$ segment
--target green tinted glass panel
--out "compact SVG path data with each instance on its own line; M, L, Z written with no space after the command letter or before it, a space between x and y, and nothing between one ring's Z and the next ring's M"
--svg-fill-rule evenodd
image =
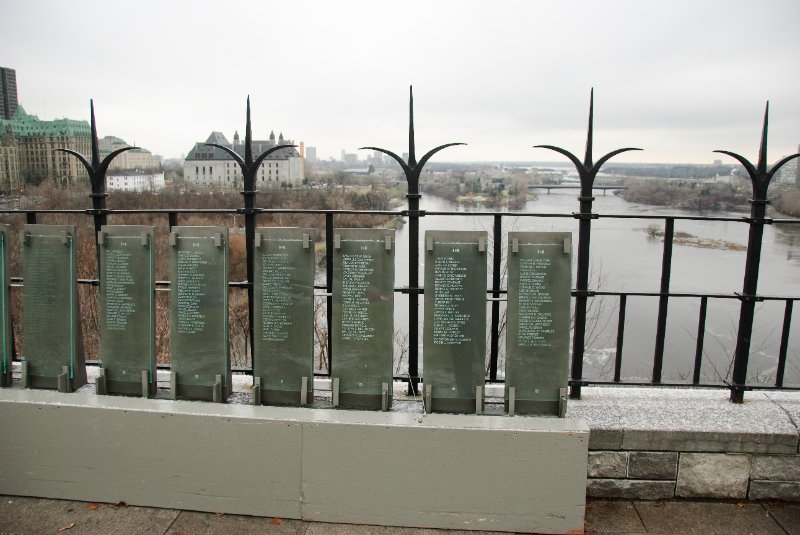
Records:
M151 382L155 378L153 249L154 241L154 228L146 226L107 226L102 227L98 240L100 255L100 356L107 380L140 383L142 370L147 370Z
M545 413L558 414L559 389L567 387L569 360L571 278L571 233L510 232L508 236L508 289L506 355L506 387L515 387L515 411L522 413Z
M40 225L25 225L21 233L23 265L23 319L24 357L28 364L28 375L32 387L57 388L56 379L64 366L68 366L73 389L85 384L85 375L76 274L76 232L74 226Z
M347 400L349 395L362 396L372 401L368 404L380 408L381 383L392 383L394 291L394 230L370 229L335 229L334 240L338 245L334 250L333 318L333 353L332 376L340 379L340 400Z
M0 386L11 386L12 358L10 310L9 293L10 275L9 270L10 226L6 224L0 224L0 285L3 285L0 289L0 351L2 351L2 355L0 355Z
M230 362L228 348L228 303L227 265L228 231L223 227L174 227L170 237L170 276L171 284L170 307L170 348L171 368L177 375L179 395L184 391L187 397L208 397L211 393L194 395L195 390L181 388L185 386L209 387L214 385L216 375L222 375L223 391L230 392Z
M425 236L425 279L423 353L423 375L425 387L432 386L433 410L456 411L475 411L475 387L484 385L485 375L487 260L486 247L487 233L483 231L426 231Z
M298 228L258 228L257 232L254 263L255 354L253 360L254 376L262 378L262 401L299 404L302 377L308 377L308 393L313 392L313 341L314 301L313 293L315 260L314 230Z

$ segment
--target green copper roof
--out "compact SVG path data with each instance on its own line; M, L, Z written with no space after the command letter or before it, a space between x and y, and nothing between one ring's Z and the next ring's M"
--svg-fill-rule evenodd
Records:
M20 104L16 110L14 116L11 120L0 120L0 131L6 132L10 128L12 132L15 136L26 137L41 136L50 137L57 137L62 136L69 137L84 136L91 137L91 129L87 121L74 120L65 118L48 121L41 120L35 115L28 114Z

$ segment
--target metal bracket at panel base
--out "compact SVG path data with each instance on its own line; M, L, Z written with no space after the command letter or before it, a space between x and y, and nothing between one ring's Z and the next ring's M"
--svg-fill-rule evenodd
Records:
M69 366L62 366L62 373L57 376L58 392L69 393L72 391L69 377Z
M304 406L308 404L308 395L307 397L308 391L308 377L304 376L301 379L300 402L300 406Z
M332 378L331 389L332 387L332 407L339 407L339 378Z
M107 382L106 377L105 368L101 368L98 370L98 374L95 385L96 385L96 394L101 395L105 395L108 393L107 386Z
M149 374L148 370L141 370L140 378L141 376L142 398L146 399L151 397Z
M425 386L424 407L426 413L432 413L432 385L428 384Z
M261 377L254 377L254 382L252 392L252 405L261 405L261 398L262 388Z
M567 394L567 388L560 388L559 391L559 415L558 413L559 418L564 418L566 414L567 402L568 397Z

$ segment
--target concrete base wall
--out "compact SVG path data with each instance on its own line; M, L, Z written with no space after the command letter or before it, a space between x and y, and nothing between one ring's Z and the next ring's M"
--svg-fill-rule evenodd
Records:
M0 391L0 493L163 507L336 522L464 529L549 533L583 532L588 428L579 420L567 419L372 412L230 405L9 389Z

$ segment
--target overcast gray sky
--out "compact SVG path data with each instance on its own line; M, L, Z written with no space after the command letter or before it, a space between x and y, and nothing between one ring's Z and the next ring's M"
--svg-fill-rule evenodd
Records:
M231 139L235 129L244 134L246 96L251 95L255 138L265 138L271 129L318 149L318 156L325 158L369 144L399 152L407 151L408 85L414 85L417 146L420 153L442 143L460 141L470 145L449 149L435 158L439 161L510 160L558 160L559 156L531 145L547 143L583 153L590 87L595 87L595 154L631 145L646 151L618 157L619 161L676 162L712 162L712 149L734 150L755 161L765 102L770 99L770 161L797 151L800 138L800 8L799 0L413 1L174 1L4 0L0 10L0 65L16 69L20 99L27 111L45 119L64 117L88 119L88 100L94 98L100 136L115 135L166 157L178 157L217 129Z

